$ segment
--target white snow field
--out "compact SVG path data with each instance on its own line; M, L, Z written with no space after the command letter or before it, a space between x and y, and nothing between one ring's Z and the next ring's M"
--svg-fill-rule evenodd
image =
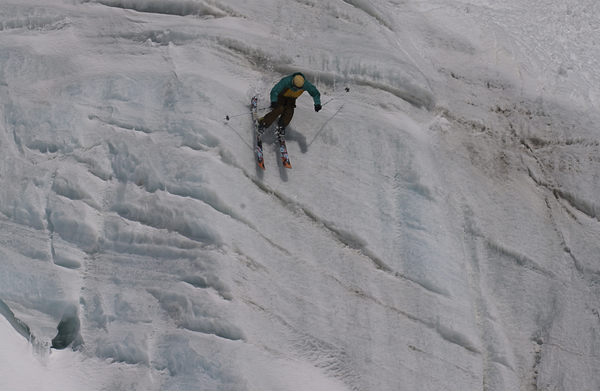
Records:
M596 0L428 0L0 0L0 315L0 390L243 390L254 391L541 390L600 390L600 3ZM301 70L320 90L324 108L316 114L309 94L301 96L286 138L293 169L283 169L272 129L264 137L266 171L256 167L249 99L258 93L260 109L268 108L270 88L282 77Z

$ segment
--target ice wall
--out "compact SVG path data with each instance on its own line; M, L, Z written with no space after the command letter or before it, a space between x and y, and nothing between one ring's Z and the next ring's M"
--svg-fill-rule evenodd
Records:
M600 328L598 302L599 206L598 73L593 64L600 56L594 43L596 5L591 1L569 4L546 0L534 5L481 0L472 3L310 0L284 1L51 1L6 3L0 11L0 312L15 360L44 377L71 378L63 387L99 389L180 390L306 390L477 390L596 389L600 385L596 336ZM315 114L310 97L301 96L286 136L294 170L286 170L278 164L277 144L271 132L264 136L266 172L255 167L248 102L257 93L262 114L268 105L268 91L283 75L300 70L320 89L325 107ZM37 388L36 380L14 370L9 384L23 383Z

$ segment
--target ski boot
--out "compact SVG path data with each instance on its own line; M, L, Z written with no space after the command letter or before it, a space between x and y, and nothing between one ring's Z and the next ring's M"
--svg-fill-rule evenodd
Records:
M259 123L257 128L257 132L261 137L264 133L266 128L263 124Z
M286 126L282 124L281 117L278 122L278 125L276 131L278 137L281 137L285 135Z

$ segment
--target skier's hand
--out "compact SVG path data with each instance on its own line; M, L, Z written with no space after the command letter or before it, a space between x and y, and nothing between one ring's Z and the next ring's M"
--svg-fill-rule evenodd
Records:
M271 102L270 108L271 107L272 109L276 109L278 108L278 104L275 100L275 102Z
M321 110L322 106L319 104L318 104L314 106L315 112L319 112Z

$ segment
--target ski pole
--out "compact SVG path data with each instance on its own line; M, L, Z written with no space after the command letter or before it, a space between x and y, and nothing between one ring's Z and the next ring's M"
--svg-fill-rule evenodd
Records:
M341 107L337 110L335 114L328 119L323 125L319 131L307 146L306 148L308 149L316 139L325 127L329 121L331 121L341 110L344 107L345 103L343 103Z
M232 118L233 118L245 115L251 114L251 112L246 112L248 113L244 113L233 115L232 116L226 115L225 120L228 121Z
M226 115L225 120L228 121L233 118L235 118L241 116L252 114L251 111L249 112L247 112L234 115ZM262 109L258 109L258 111L262 111L268 109L266 108L260 108Z
M328 103L334 100L339 98L342 94L340 94L332 98L323 104L322 103L322 107L326 105ZM349 87L345 87L345 92L349 92L350 91Z

